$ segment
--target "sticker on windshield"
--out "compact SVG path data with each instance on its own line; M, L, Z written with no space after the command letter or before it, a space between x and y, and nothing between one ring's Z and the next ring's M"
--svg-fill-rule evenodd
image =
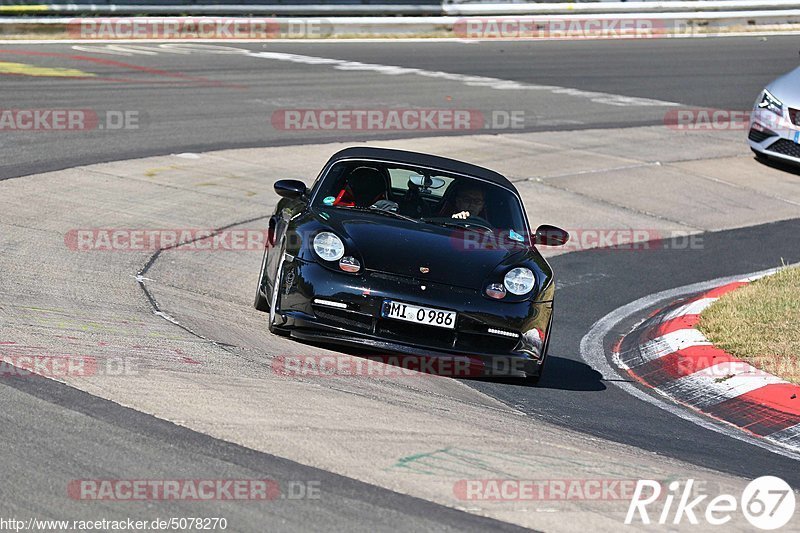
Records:
M509 238L516 241L520 242L524 242L524 237L516 232L512 228L509 233Z
M333 196L328 196L323 199L323 204L328 205L328 206L333 205L335 201L335 197Z

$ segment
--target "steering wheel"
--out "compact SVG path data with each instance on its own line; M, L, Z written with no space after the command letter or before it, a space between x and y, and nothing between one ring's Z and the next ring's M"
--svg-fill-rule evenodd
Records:
M493 233L494 229L488 221L480 217L476 216L469 216L467 219L461 219L465 222L464 227L468 228L473 226L488 230Z

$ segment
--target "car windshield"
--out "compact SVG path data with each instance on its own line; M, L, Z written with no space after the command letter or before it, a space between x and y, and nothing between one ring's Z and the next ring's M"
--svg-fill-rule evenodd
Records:
M359 210L369 210L395 216L412 219L421 223L460 227L510 231L519 236L521 242L526 225L518 197L504 187L471 177L413 166L369 161L340 161L333 165L323 177L314 201L314 207L321 208L328 207Z

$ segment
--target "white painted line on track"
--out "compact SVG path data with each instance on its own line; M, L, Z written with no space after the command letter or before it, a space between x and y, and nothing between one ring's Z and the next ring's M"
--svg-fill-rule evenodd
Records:
M532 84L490 77L468 75L399 66L367 63L320 57L278 52L250 52L248 56L289 62L313 65L331 65L335 70L354 71L365 71L394 76L410 74L429 78L440 79L459 82L467 86L482 87L499 90L529 90L546 91L555 94L563 94L580 98L585 98L597 103L625 107L679 106L677 103L651 99L634 97L555 86Z
M595 370L601 373L603 380L616 386L640 400L648 403L682 419L704 428L747 443L788 458L800 461L800 453L781 446L776 439L755 438L738 429L718 423L704 415L693 412L674 403L649 394L636 386L625 376L621 376L607 359L604 344L604 340L617 324L626 318L666 300L674 300L688 294L704 291L728 283L742 280L742 275L737 275L701 282L663 291L638 299L607 314L596 322L581 340L580 347L581 357ZM777 272L780 268L772 268L752 274L762 276ZM793 437L793 433L787 435L783 440ZM796 433L799 428L793 428ZM657 389L652 390L658 393Z
M139 55L158 56L161 49L156 49L147 46L132 44L109 44L103 47L88 45L75 45L71 47L73 50L92 53L100 53L110 55L119 55L128 56ZM192 52L187 51L179 52L169 51L172 53L190 54Z
M491 77L468 75L392 65L366 63L338 59L270 51L254 51L246 49L216 44L209 44L193 41L162 43L157 46L149 47L139 44L122 44L116 41L104 46L93 46L84 42L71 47L76 51L126 56L137 55L156 55L160 52L178 54L199 53L222 54L239 54L251 57L312 65L327 65L337 70L350 71L365 71L394 76L410 74L428 78L449 80L473 87L485 87L497 90L533 90L588 99L592 102L620 107L665 107L680 106L678 103L639 97L635 97L557 86L533 84Z
M153 55L159 52L180 54L197 53L226 54L239 54L251 57L311 65L327 65L337 70L350 71L365 71L394 76L411 74L423 77L453 81L472 87L485 87L497 90L533 90L588 99L592 102L620 107L665 107L680 106L678 103L646 98L635 97L556 86L533 84L491 77L468 75L392 65L366 63L338 59L279 52L257 51L216 44L212 45L196 42L163 43L155 47L147 47L140 44L122 44L115 42L104 46L94 46L83 43L72 47L75 51L116 55Z

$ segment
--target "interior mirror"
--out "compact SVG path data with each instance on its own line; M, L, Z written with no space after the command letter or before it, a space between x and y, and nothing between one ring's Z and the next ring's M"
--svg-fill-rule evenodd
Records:
M413 174L409 176L409 181L415 185L423 189L436 189L440 188L445 185L446 181L440 178L425 176L418 174Z
M429 178L431 179L431 183L430 188L433 189L438 189L444 186L446 182L445 181L444 179L436 177L432 177L434 178Z
M428 187L430 182L430 178L419 174L411 174L409 177L409 181L417 187L426 188Z
M550 225L540 225L535 232L534 245L559 246L566 244L569 239L569 233L566 231L558 227Z
M304 183L298 180L279 180L274 185L274 189L277 194L285 198L298 199L302 199L308 192Z

